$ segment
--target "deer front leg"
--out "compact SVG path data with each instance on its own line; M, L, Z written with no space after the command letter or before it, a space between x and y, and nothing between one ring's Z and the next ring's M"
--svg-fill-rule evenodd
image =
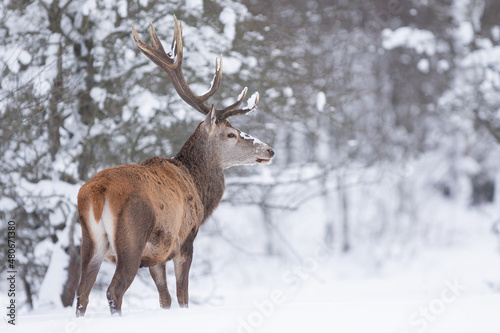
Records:
M149 270L152 277L159 293L160 303L161 308L169 309L171 305L171 297L168 290L166 278L166 262L163 262L150 267L149 266Z
M180 307L184 308L188 308L188 284L189 272L192 260L193 250L193 242L188 240L182 247L181 254L174 258L174 266L176 279L177 299Z

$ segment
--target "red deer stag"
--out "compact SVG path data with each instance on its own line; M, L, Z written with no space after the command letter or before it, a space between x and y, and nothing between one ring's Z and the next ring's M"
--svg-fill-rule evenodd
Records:
M258 94L254 95L246 108L239 108L247 92L245 87L237 102L223 109L217 109L204 102L217 91L221 81L222 69L222 59L216 61L215 77L210 90L201 97L192 92L185 80L181 69L183 52L182 39L182 26L175 18L174 35L171 53L167 54L159 40L152 23L149 30L152 46L143 42L132 25L133 38L140 51L168 74L177 92L184 101L206 116L175 157L169 158L152 157L138 164L121 165L102 170L83 185L78 194L79 217L82 230L81 263L81 279L76 293L77 301L76 316L83 316L86 311L90 293L104 257L116 264L116 270L106 293L112 314L121 314L122 299L140 267L148 267L158 290L161 308L170 308L171 300L166 281L166 262L173 259L174 263L178 302L181 307L188 307L188 278L193 252L193 242L202 223L209 217L221 200L225 187L223 170L232 166L252 164L269 164L274 154L269 146L232 127L227 120L231 116L245 114L255 109L258 102Z

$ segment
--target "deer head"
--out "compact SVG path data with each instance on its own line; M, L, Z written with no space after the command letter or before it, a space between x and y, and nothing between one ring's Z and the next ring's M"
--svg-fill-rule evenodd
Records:
M246 96L248 89L244 88L236 102L226 108L217 109L214 105L210 106L205 102L216 92L220 85L222 76L222 55L215 63L215 75L209 91L202 95L196 95L189 87L184 78L182 70L183 53L182 30L182 24L174 17L174 35L171 50L167 55L156 33L153 24L150 25L149 32L152 45L147 44L141 40L135 29L132 25L133 38L140 51L169 75L177 92L182 99L196 110L206 116L204 121L200 125L193 136L204 138L206 150L219 161L220 166L224 169L235 165L256 164L269 164L274 155L272 148L255 138L235 128L228 122L228 118L237 115L244 115L256 109L259 101L259 93L253 94L249 100L246 108L239 108Z

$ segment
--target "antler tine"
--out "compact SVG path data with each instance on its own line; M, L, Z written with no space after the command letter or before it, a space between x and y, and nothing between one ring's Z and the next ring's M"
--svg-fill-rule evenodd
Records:
M152 45L153 48L167 55L162 45L157 36L153 23L151 23L149 29L148 29Z
M151 24L149 30L152 45L149 45L142 41L134 27L132 25L133 38L135 43L143 54L144 54L152 61L169 75L176 90L180 97L191 106L201 113L207 115L210 111L210 107L203 102L214 94L220 83L220 73L218 79L214 79L214 91L210 90L207 94L200 96L193 93L186 82L182 72L182 58L183 54L182 33L182 26L174 16L175 25L174 26L174 35L172 45L172 55L167 54L164 49L161 42L158 37L152 23Z
M220 85L222 77L222 55L216 59L215 66L215 74L211 84L210 90L200 96L195 94L189 87L183 75L182 68L183 52L182 29L182 22L177 20L174 14L174 35L170 54L166 53L152 23L150 24L149 32L152 46L142 41L132 24L132 32L134 41L141 52L169 75L176 90L180 97L191 106L201 113L206 115L210 112L212 108L204 102L215 94ZM254 110L257 106L259 99L258 93L252 95L253 100L249 100L249 107L242 109L237 109L243 101L247 93L247 88L245 88L236 102L229 106L221 110L215 109L217 114L217 122L223 122L228 118L235 115L244 114Z
M246 96L248 89L249 88L245 87L240 94L240 95L237 101L231 105L219 111L218 118L219 119L223 120L227 119L234 110L240 106Z
M150 30L150 35L152 35L152 40L153 46L151 46L142 41L138 34L133 25L132 26L133 38L135 43L138 47L140 51L144 54L152 61L161 68L168 72L168 71L173 63L173 61L165 52L163 48L156 35L153 25L151 23Z
M182 29L182 22L178 21L175 15L174 16L174 35L171 49L173 54L175 54L174 59L173 59L175 64L179 67L182 65L183 55L183 50ZM155 34L155 38L156 36L156 32Z
M210 90L200 97L201 100L205 101L216 93L220 85L222 77L222 56L221 54L220 59L220 61L217 57L215 60L215 73L214 77L212 81Z
M250 97L248 101L248 107L240 109L237 109L242 103L247 93L248 89L249 88L245 87L240 95L240 97L237 102L236 102L222 110L219 111L217 118L218 122L221 122L227 120L227 118L238 115L246 114L253 111L257 108L259 101L259 93L257 92Z

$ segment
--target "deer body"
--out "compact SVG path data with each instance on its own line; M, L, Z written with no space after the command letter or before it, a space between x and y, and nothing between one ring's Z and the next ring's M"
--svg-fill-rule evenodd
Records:
M215 79L211 91L203 96L194 95L185 83L180 67L182 60L182 45L181 30L176 19L174 43L177 63L166 55L152 27L150 31L153 47L144 44L133 29L134 38L141 51L169 73L176 89L181 97L206 116L175 157L170 159L157 157L149 158L137 165L122 165L102 170L83 185L78 194L78 206L82 235L81 260L82 269L80 282L77 292L77 316L84 316L87 307L91 290L104 257L116 264L116 270L108 289L107 296L111 312L120 314L123 295L132 282L140 267L148 267L160 295L160 307L170 308L171 299L167 286L165 265L168 260L174 260L178 304L182 307L188 306L188 278L193 252L193 242L201 225L212 213L222 199L225 187L223 170L231 166L247 164L269 164L274 154L269 146L232 127L226 118L234 115L247 113L255 108L237 109L245 96L246 89L238 102L223 110L208 107L204 101L214 93L220 84L221 67L217 66Z
M86 222L93 238L98 244L97 249L102 251L105 246L107 260L116 263L117 252L121 248L121 244L130 241L137 233L131 235L117 233L118 229L124 227L127 231L135 224L139 224L140 232L147 236L140 263L140 267L149 267L166 260L170 255L174 256L179 249L174 249L175 244L183 243L191 229L199 227L204 216L204 205L198 193L191 175L182 165L177 166L174 160L155 158L143 162L148 165L125 165L106 169L98 173L81 188L78 198L82 220ZM130 203L134 204L136 219L132 221L125 216L125 209ZM118 219L119 214L122 218Z

